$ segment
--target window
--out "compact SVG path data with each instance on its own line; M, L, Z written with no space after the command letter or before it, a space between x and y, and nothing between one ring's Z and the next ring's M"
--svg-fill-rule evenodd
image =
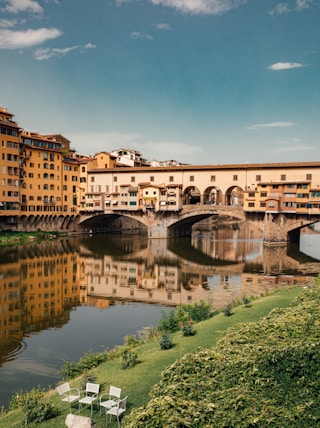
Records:
M131 178L131 182L135 182L135 177L133 175Z
M265 208L266 206L266 202L260 202L260 207Z
M237 181L238 179L238 175L233 175L233 181Z
M253 202L249 202L248 206L252 208L255 207L255 203Z
M254 197L255 195L255 193L253 192L249 192L248 196L250 197Z
M256 175L256 182L261 182L261 175Z
M287 175L283 174L281 176L281 181L286 181L286 176Z
M90 179L91 182L94 182L95 181L95 177L93 176L91 176Z
M267 197L267 192L261 192L260 195L262 197Z
M154 176L150 176L150 182L154 182Z
M194 176L190 176L190 181L193 182L194 180Z
M312 179L312 174L306 174L306 180L311 181Z
M214 175L211 176L211 181L214 182L216 181L216 176Z
M114 182L117 182L117 177L115 175L114 180Z
M169 176L169 182L173 182L174 181L174 177L173 176Z

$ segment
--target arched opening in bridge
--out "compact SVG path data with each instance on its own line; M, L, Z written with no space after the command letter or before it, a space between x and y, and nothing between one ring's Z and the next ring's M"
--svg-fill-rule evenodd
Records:
M244 194L243 189L237 186L233 186L229 188L228 188L225 195L225 203L226 205L235 206L243 206Z
M183 204L184 205L189 205L200 204L201 198L201 194L198 188L194 186L188 186L183 192L182 198Z
M147 234L147 230L146 226L136 219L128 216L116 214L104 214L100 215L95 215L79 223L79 229L85 232L94 233L108 233L131 234Z
M218 187L212 186L211 186L206 189L205 190L203 196L203 203L206 204L214 204L221 205L223 201L223 196L221 191Z

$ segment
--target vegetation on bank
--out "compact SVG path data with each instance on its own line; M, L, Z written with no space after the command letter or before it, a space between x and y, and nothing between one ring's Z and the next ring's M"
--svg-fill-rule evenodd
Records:
M51 239L55 239L62 236L60 232L48 232L39 230L35 232L27 232L5 231L0 231L0 246L7 246L20 244L25 244L29 242L39 241Z
M190 325L190 317L177 311L176 316L172 313L160 320L158 326L164 327L162 333L153 328L149 329L148 338L141 346L142 341L132 337L127 338L125 345L102 353L109 356L102 362L96 360L101 357L89 352L74 366L81 366L82 374L70 381L73 386L82 388L83 382L93 380L101 384L101 392L108 392L110 384L121 387L124 395L128 395L129 399L127 414L132 413L123 419L122 426L136 427L143 426L193 426L234 426L229 424L215 423L199 418L198 408L211 415L225 408L224 397L230 404L230 408L226 410L232 414L242 414L246 403L252 399L258 400L258 396L247 396L248 388L241 391L240 387L248 385L243 367L243 378L239 376L239 368L244 366L241 350L246 342L246 338L251 336L250 329L255 329L255 322L268 314L272 308L287 307L290 301L300 293L300 289L294 288L287 290L278 290L275 294L253 301L249 306L247 301L233 309L231 314L221 313L195 324L193 334L184 334L181 316ZM42 419L42 423L32 423L27 426L40 426L44 428L63 426L68 409L65 405L61 412L61 404L57 392L53 390L45 393L36 389L29 394L17 395L12 401L12 411L1 414L0 427L23 427L27 410L33 410L32 417ZM236 327L235 333L246 327L244 338L237 332L235 343L237 349L233 350L233 339L228 339L232 333L227 334L226 339L220 339L217 349L213 347L220 334L230 327L245 322L251 323ZM159 334L166 332L169 320L172 325L178 324L178 330L169 333L173 345L167 350L160 349ZM124 349L137 356L132 366L122 367ZM255 337L248 345L248 371L253 361ZM96 410L92 416L98 428L105 427L105 416L99 417ZM216 391L225 387L227 378L232 387L227 388L229 395L219 397ZM67 365L63 366L61 377L68 378L73 369ZM233 351L238 365L228 361L227 356L232 360ZM312 288L319 300L319 285ZM84 409L80 414L89 415L90 409ZM228 348L224 355L223 346L224 340ZM283 329L279 320L279 330L281 338ZM219 358L228 363L226 366L219 363ZM239 397L243 392L242 405L240 398L235 402L235 397ZM113 420L109 427L115 427L117 421ZM243 423L236 426L256 426ZM264 330L268 336L268 329L261 329L261 337ZM31 401L41 395L39 402ZM50 418L42 417L46 411ZM255 364L250 369L255 374ZM275 317L270 314L265 320ZM269 426L287 426L274 424ZM274 331L275 339L279 336ZM278 309L275 313L283 313ZM200 307L199 312L206 307ZM150 401L149 393L152 389ZM285 323L285 311L283 317Z
M143 407L135 409L126 418L123 426L128 428L151 427L309 427L320 426L320 283L319 279L315 286L305 291L286 309L275 309L265 318L253 323L237 324L228 330L211 349L204 349L195 354L188 353L163 372L160 381L153 388L150 394L150 401Z

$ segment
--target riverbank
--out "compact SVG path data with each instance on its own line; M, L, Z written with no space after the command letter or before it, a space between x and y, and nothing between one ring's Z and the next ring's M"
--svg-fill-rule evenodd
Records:
M173 347L165 351L160 350L158 339L149 340L144 344L136 349L139 362L135 367L125 370L121 369L117 359L107 361L91 372L96 378L96 382L100 383L102 392L107 392L111 384L122 388L122 396L128 395L129 399L127 413L132 409L146 404L149 399L149 393L152 387L159 382L161 374L165 369L187 353L195 353L201 348L212 348L221 334L233 325L246 322L255 322L269 314L273 308L286 308L297 295L301 293L301 288L280 289L274 293L252 302L250 307L241 306L234 308L232 316L225 316L222 312L208 320L194 325L197 332L194 336L185 337L179 332L172 335ZM3 415L0 419L0 427L23 427L24 416L19 410ZM65 418L68 411L65 405L62 414L51 420L46 421L36 425L45 428L52 428L64 425ZM49 399L56 408L60 409L61 404L56 390L48 391ZM105 427L105 415L100 416L96 410L93 414L93 418L97 424L97 428ZM73 386L80 387L82 379L78 378L71 382ZM89 416L90 409L83 409L81 414ZM116 423L114 419L112 423L107 426L115 427Z
M27 243L40 241L47 240L53 240L59 238L64 235L59 232L48 232L44 231L30 232L2 231L0 234L0 247L3 247L15 245L22 245Z

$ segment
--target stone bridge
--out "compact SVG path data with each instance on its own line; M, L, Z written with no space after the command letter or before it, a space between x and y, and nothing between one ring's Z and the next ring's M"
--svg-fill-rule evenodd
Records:
M289 242L295 242L299 241L300 229L304 227L320 221L320 215L310 215L291 213L282 213L270 212L262 213L244 212L243 208L239 206L198 204L196 205L186 205L180 210L175 212L171 211L162 211L156 212L152 210L138 211L121 210L99 213L82 215L77 217L76 223L80 229L88 231L131 232L147 233L149 238L163 238L185 236L191 236L192 230L192 226L199 221L209 217L225 217L249 222L253 224L261 230L263 235L263 240L266 245L283 245ZM134 224L128 223L129 218Z

